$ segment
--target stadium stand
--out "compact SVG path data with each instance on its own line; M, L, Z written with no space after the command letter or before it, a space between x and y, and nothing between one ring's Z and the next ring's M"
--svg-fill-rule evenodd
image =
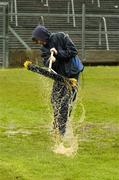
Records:
M75 19L76 23L76 27L73 26L73 18L69 16L69 23L68 20L68 15L67 17L68 9L68 2L69 4L69 13L72 14L71 0L48 0L50 1L42 0L28 0L30 1L22 0L17 0L17 9L18 13L24 13L24 15L18 16L18 26L16 26L15 17L13 17L13 22L10 21L10 25L23 40L32 48L39 48L33 45L31 41L31 36L33 28L38 24L43 24L52 32L63 31L69 34L72 39L76 44L77 48L81 49L82 35L82 22L81 15L79 18L77 15L82 13L82 2L85 2L86 6L86 14L91 14L93 17L86 17L86 36L85 43L86 49L90 50L94 49L102 49L106 50L106 43L104 29L104 23L102 18L93 16L95 15L99 15L103 16L108 15L112 15L105 18L106 20L108 34L109 48L116 51L119 47L119 1L117 0L84 0L86 1L80 0L74 0L74 8L76 16ZM9 34L9 45L10 49L24 49L24 47L14 36L10 31ZM99 45L99 24L100 20L102 22L101 37L101 45ZM33 14L40 13L39 15L35 16L26 16L25 13ZM113 16L118 15L118 18ZM65 13L65 16L61 15ZM60 16L56 15L59 14ZM0 1L6 1L2 0Z
M31 34L32 30L38 23L42 24L44 23L47 28L51 31L65 31L69 33L69 34L76 44L78 48L81 48L81 25L82 27L81 17L76 17L76 27L73 27L73 21L71 17L70 18L70 23L67 23L67 17L57 16L50 16L53 14L67 14L67 5L68 1L66 0L50 0L49 2L49 6L44 6L44 3L39 0L29 0L29 4L26 0L17 0L18 8L18 12L21 13L42 13L40 14L48 13L51 15L49 16L44 16L44 18L40 16L19 16L18 19L18 27L15 26L15 23L12 23L12 26L19 35L32 47L31 38ZM86 20L86 48L104 48L106 47L104 34L102 31L102 46L98 46L98 33L100 17L87 17ZM100 2L100 9L98 6L97 1L94 1L94 3L91 3L91 0L87 0L86 3L86 12L89 14L101 14L105 15L109 14L118 15L119 11L118 7L119 3L118 1L109 0L101 1ZM119 26L119 18L107 17L106 19L108 32L109 34L109 42L110 48L114 48L114 49L119 47L119 36L117 32L118 32ZM75 13L77 14L81 14L82 2L78 0L74 0ZM11 48L18 47L22 47L16 39L10 34L10 46ZM97 31L97 33L95 33L89 34L88 31ZM104 31L104 27L102 22L102 30L103 32ZM70 8L70 14L71 12L71 6ZM111 33L110 31L112 31L112 35Z

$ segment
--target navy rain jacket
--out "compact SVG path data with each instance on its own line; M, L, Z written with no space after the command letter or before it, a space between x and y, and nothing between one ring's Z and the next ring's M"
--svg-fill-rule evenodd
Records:
M79 74L79 72L75 74L68 73L66 72L70 72L70 70L72 62L72 57L74 57L78 54L77 49L76 49L74 44L70 38L69 37L69 36L62 32L55 33L51 33L44 27L39 25L33 32L32 37L33 38L34 38L47 41L47 44L42 46L41 49L42 54L40 55L43 57L44 61L44 65L47 66L48 66L49 63L48 60L50 56L50 50L51 48L55 48L57 51L58 52L56 56L55 54L56 60L52 65L52 69L57 72L57 73L66 77L75 77L76 74Z

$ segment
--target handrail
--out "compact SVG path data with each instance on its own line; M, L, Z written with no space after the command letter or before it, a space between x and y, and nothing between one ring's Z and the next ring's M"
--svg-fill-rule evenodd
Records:
M85 32L86 28L85 30L86 19L86 15L85 17L86 13L86 7L84 2L82 5L82 61L84 62L86 58L85 55Z
M97 0L98 7L100 8L101 7L100 0Z
M101 6L100 0L97 0L98 7L100 8ZM92 4L94 4L94 0L92 0Z
M49 4L48 0L46 0L46 3L43 5L48 7L49 5ZM45 0L41 0L41 3L45 2L43 1Z
M2 26L1 30L2 36L1 34L0 38L2 38L2 43L1 41L2 45L2 51L0 52L0 56L1 56L0 60L2 60L0 63L1 64L3 68L8 67L9 63L8 54L9 53L8 46L8 28L7 28L9 23L8 16L5 15L8 14L8 2L0 2L0 7L2 7L2 11L3 15L2 20Z
M106 44L107 50L109 50L109 43L108 38L107 25L105 17L102 18L104 23L105 34Z
M16 14L15 16L15 20L16 26L18 26L18 22L17 9L17 0L14 0L14 7L15 5L14 9Z
M42 16L42 14L45 18L45 16L54 17L59 17L57 16L63 17L67 17L67 14L57 14L59 13L55 14L43 13L16 13L18 14L14 13L8 13L9 16L13 15L22 16L27 16L25 17L29 16L28 17L32 16L36 17L34 16ZM116 14L117 15L111 14L86 14L86 17L91 17L89 18L93 17L98 18L102 17L115 18L119 18L119 13L118 15ZM82 14L75 14L75 17L82 17ZM69 14L69 17L72 17L72 14ZM3 15L3 13L0 13L0 15Z
M11 22L13 22L13 15L15 15L15 25L18 26L18 17L17 4L17 0L11 0L11 8L10 6L11 10ZM13 13L14 10L15 13Z
M13 0L11 0L11 5L10 3L11 7L10 6L11 9L11 13L13 13ZM13 15L11 15L11 22L13 22Z
M49 6L49 4L48 0L46 0L46 3L43 5L47 7Z
M109 50L109 45L108 34L109 34L113 33L114 35L115 32L107 31L107 26L106 19L104 18L108 17L115 18L119 18L119 15L115 15L107 14L109 15L104 14L106 15L94 14L96 15L92 14L85 14L85 17L90 17L101 18L103 19L104 27L105 31L104 32L105 35L106 45L107 50ZM51 16L53 17L56 16L54 17L58 16L63 17L67 17L67 14L56 14L40 13L17 13L18 16L24 16L22 15L29 16L35 16L44 15L41 17L46 16ZM75 17L82 17L82 14L75 14ZM92 33L96 34L96 31L88 31L88 33ZM7 15L16 15L16 13L10 13ZM72 17L72 14L69 14L70 17ZM99 35L104 33L102 32L100 32ZM117 35L119 32L116 32L116 33ZM3 15L3 13L0 13L1 14ZM43 20L42 23L44 24ZM101 44L101 42L98 43Z
M23 41L23 39L16 33L14 29L9 26L9 29L10 31L17 39L27 50L31 50L31 49L25 41Z
M45 25L44 21L44 17L42 15L41 17L42 25L44 26Z
M69 17L70 11L70 1L68 1L67 6L67 23L71 22L70 21Z
M104 26L104 30L106 31L104 31L106 43L106 47L108 51L109 50L109 46L108 35L107 27L106 18L104 17L100 18L103 20ZM102 25L101 20L99 23L99 44L101 47L101 37L102 31L101 33Z
M75 15L74 4L74 0L73 0L69 1L68 0L67 7L67 22L69 23L70 22L69 18L70 16L69 11L70 13L70 2L71 2L72 15L73 21L73 27L76 27L76 20Z
M73 22L73 27L77 27L76 26L75 13L74 8L74 0L71 0L72 10Z

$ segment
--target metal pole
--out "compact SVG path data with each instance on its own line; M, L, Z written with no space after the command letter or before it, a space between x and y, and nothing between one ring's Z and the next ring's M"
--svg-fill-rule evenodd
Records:
M46 4L45 2L44 6L48 7L49 3L48 4L48 0L46 0Z
M27 42L26 44L24 40L23 42L23 40L14 30L14 29L9 26L9 29L10 31L18 40L26 49L30 51L31 49L27 44Z
M67 6L67 23L71 22L70 21L69 17L70 9L70 1L68 1Z
M11 5L10 3L11 8L10 6L11 10L11 13L13 13L13 0L11 0ZM11 22L13 22L13 15L11 15Z
M8 17L9 10L9 6L8 3L5 10L7 11L5 12L6 16L5 19L6 17L6 25L5 23L6 29L5 27L6 31L5 34L6 32L6 40L5 38L6 42L6 67L10 66L9 65L9 53L8 40L8 33L9 19L9 15Z
M75 13L74 8L74 0L71 0L72 9L73 21L73 27L77 27L76 26Z
M6 68L9 66L8 53L8 15L7 17L8 11L8 2L7 4L3 6L3 68L7 67Z
M45 25L44 21L44 17L42 16L41 15L41 20L43 27Z
M105 34L106 44L107 50L109 50L109 44L108 37L107 26L105 17L102 18L104 23Z
M85 24L86 18L85 20L86 12L85 3L83 3L82 6L82 61L85 61L86 60L85 55Z
M100 0L97 0L98 5L99 9L101 7L100 2Z
M101 38L101 37L102 33L101 35L102 29L102 23L100 18L99 25L99 45L100 47L102 43Z
M5 6L3 6L3 65L2 63L4 69L6 65L6 53L5 55L6 51L6 47L5 34L5 26L6 22L5 13Z
M18 22L17 9L17 0L14 0L14 7L16 16L15 14L15 20L16 26L18 26Z

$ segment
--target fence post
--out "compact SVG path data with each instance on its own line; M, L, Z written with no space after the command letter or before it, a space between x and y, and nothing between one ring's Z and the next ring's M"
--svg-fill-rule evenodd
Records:
M83 3L82 6L82 61L85 61L86 60L85 53L85 24L86 22L85 23L86 19L85 17L86 13L86 9L85 11L86 7L85 9L85 3Z
M101 42L102 33L101 35L102 31L101 33L102 29L102 22L100 17L99 24L99 46L103 45L102 44L102 40Z
M76 27L76 22L75 15L74 4L74 0L71 0L72 10L73 22L73 27Z
M105 35L106 43L106 47L109 52L109 43L108 38L107 25L105 17L102 17L104 24Z
M8 15L8 3L6 3L8 2L4 3L3 8L3 66L2 64L3 68L7 68L9 66L8 53L8 22L9 24Z

